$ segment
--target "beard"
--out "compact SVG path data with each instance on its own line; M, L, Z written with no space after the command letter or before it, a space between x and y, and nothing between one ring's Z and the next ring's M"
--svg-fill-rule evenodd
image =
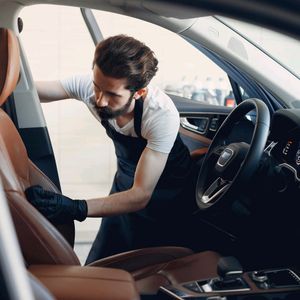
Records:
M132 102L134 93L130 96L130 97L126 104L120 108L116 110L114 110L108 107L109 106L103 107L98 107L94 102L93 106L100 119L104 120L113 119L123 115L127 113L129 109Z

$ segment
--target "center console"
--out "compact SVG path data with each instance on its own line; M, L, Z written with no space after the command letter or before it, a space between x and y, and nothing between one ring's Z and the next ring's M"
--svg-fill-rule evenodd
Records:
M190 281L172 284L160 288L160 299L186 299L229 300L246 300L250 299L265 300L281 300L279 299L293 300L300 299L300 274L297 270L290 268L285 268L258 270L244 272L238 261L233 257L223 257L219 259L217 267L217 276L206 278L201 278Z

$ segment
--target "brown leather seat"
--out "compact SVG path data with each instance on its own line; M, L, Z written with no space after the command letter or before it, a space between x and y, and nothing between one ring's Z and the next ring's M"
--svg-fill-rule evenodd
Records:
M17 130L8 115L0 108L0 174L8 201L23 255L27 266L38 265L70 265L79 266L80 262L72 248L74 241L74 226L73 222L57 229L37 211L26 199L24 190L31 185L38 184L49 190L58 191L52 181L32 163L28 157L25 147ZM117 268L127 270L135 279L141 293L151 293L157 291L158 287L169 282L167 276L161 275L160 271L166 267L169 262L193 254L191 249L179 247L154 247L126 252L102 259L91 264L90 266ZM18 82L20 71L20 61L18 40L12 31L7 29L0 29L0 106L4 103L14 90ZM208 252L200 257L208 263L211 259L214 266L218 254Z

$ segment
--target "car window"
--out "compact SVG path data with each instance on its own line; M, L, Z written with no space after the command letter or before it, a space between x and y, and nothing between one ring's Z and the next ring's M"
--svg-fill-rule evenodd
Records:
M234 107L235 101L231 86L226 73L197 49L191 45L185 40L172 32L161 27L141 20L113 13L92 10L96 19L104 38L118 34L126 34L134 37L148 45L155 53L159 61L159 70L152 82L159 86L168 93L182 96L192 100L214 105L224 105Z

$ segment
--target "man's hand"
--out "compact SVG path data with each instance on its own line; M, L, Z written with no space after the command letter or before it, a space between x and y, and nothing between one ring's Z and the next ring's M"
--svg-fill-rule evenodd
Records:
M71 220L75 220L82 221L86 219L87 215L87 204L85 200L73 200L67 197L57 193L45 190L39 185L35 185L28 188L25 192L28 201L42 214L50 221L57 224L61 224L67 221Z

